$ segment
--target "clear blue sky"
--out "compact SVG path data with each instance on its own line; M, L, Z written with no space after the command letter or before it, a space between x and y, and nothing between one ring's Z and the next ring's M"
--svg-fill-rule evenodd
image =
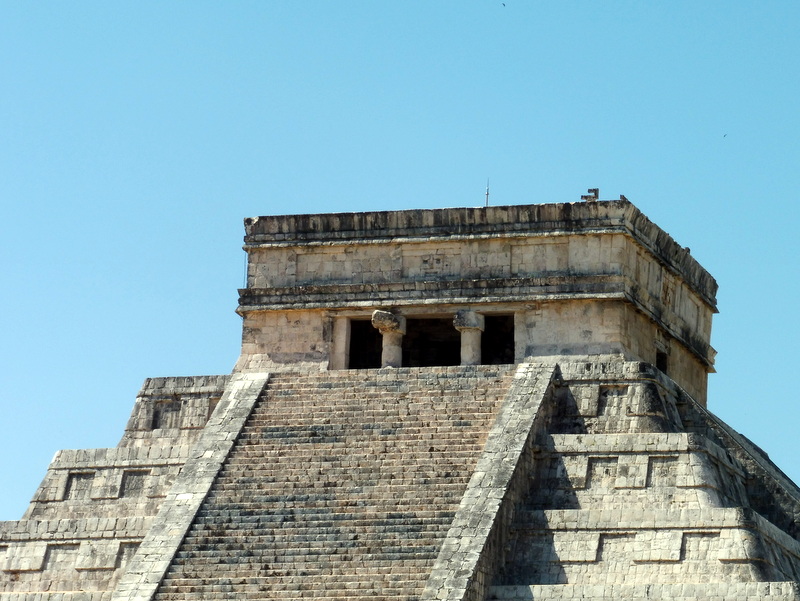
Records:
M793 2L559 2L425 1L410 2L6 2L0 4L0 192L2 200L0 347L0 520L20 517L57 449L115 446L144 377L229 373L239 351L240 320L234 311L243 277L242 219L252 215L481 205L488 176L492 205L575 201L592 186L606 199L626 196L695 255L721 285L712 344L718 349L718 373L711 376L709 407L764 448L793 479L800 480L795 350L800 336L797 315L800 132L798 46L800 4Z

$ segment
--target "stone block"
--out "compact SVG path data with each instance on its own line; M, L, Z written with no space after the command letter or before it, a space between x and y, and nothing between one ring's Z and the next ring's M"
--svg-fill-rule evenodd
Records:
M40 571L44 568L45 558L47 550L47 543L40 541L35 542L11 544L7 547L4 557L0 566L0 570L4 572L21 572Z

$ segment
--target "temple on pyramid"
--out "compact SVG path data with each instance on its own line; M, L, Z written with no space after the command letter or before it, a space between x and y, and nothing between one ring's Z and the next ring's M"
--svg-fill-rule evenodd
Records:
M626 199L602 201L594 194L574 203L246 218L247 287L239 291L238 312L243 319L242 352L231 374L146 379L117 448L59 451L20 521L0 522L0 601L179 601L238 600L401 601L570 600L771 601L800 599L800 491L758 447L714 416L706 388L716 353L709 343L718 285L693 257Z

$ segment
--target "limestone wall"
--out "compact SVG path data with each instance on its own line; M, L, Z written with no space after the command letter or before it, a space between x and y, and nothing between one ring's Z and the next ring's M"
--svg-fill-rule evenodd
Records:
M327 312L319 310L282 311L260 312L249 314L245 320L243 331L242 352L234 371L270 371L290 369L306 369L319 370L327 368L330 358L332 319Z

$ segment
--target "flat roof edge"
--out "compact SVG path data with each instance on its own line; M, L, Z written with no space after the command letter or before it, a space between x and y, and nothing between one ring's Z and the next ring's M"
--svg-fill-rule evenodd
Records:
M607 201L426 209L348 213L328 213L254 217L245 219L245 246L318 242L342 244L352 241L458 237L468 235L487 235L501 231L506 234L556 231L568 234L594 233L601 228L624 228L651 253L680 276L716 311L717 281L690 255L689 250L681 246L666 232L654 223L629 201L620 199Z

